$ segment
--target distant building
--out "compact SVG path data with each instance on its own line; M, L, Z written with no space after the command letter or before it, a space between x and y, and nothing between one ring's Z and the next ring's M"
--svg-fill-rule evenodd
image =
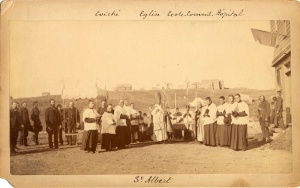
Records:
M157 84L156 83L155 87L152 88L159 89L173 89L174 88L173 83L170 83L165 82Z
M203 80L200 82L195 82L191 83L191 87L194 89L222 89L226 88L224 86L224 82L223 80L213 79L211 80Z
M132 89L132 85L130 84L121 84L117 85L118 86L114 89L117 91L131 91Z
M283 99L284 117L285 124L291 124L291 53L290 30L290 21L286 20L271 20L270 23L271 32L255 29L251 29L255 41L259 41L260 44L272 47L274 48L274 54L273 59L270 66L274 67L276 75L276 80L277 90L281 90Z
M177 87L177 89L187 89L187 84L178 84ZM192 88L192 85L190 83L189 88Z
M193 82L192 84L191 82L191 87L194 89L201 88L201 84L202 86L201 82Z
M50 96L50 92L42 92L42 96Z

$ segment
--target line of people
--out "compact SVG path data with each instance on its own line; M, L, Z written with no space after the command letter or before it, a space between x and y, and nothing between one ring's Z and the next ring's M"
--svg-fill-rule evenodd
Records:
M112 103L107 105L105 100L101 101L101 105L98 110L94 109L95 105L94 101L90 100L88 105L88 109L84 110L83 114L84 128L84 133L83 133L81 149L89 153L95 153L97 148L98 138L98 124L100 127L100 132L102 136L101 149L108 151L115 149L121 149L128 148L131 143L134 143L147 141L151 141L151 136L153 132L152 117L151 119L150 108L148 113L143 113L134 109L134 103L129 104L129 102L126 98L125 100L120 100L118 105L113 109Z
M247 135L247 126L249 122L249 108L247 104L242 101L239 94L228 96L228 102L225 101L225 96L219 98L219 107L212 103L211 97L207 97L204 104L198 102L194 116L188 105L185 112L181 113L178 108L172 116L169 106L165 108L161 102L162 94L156 93L156 105L150 106L147 113L143 113L134 109L134 103L129 104L128 99L120 100L118 105L114 109L111 104L107 105L105 100L101 101L101 105L99 109L94 109L95 103L90 99L88 107L83 113L84 131L81 148L87 152L95 153L98 141L98 127L102 135L101 148L109 151L115 148L121 149L126 148L132 143L148 141L154 141L160 143L169 139L179 139L183 138L187 141L194 139L208 146L227 146L234 150L246 150L248 144ZM67 141L70 146L76 144L76 128L80 128L80 113L74 106L74 102L69 102L69 108L63 109L61 105L55 106L55 99L50 99L50 105L45 111L46 130L48 134L48 139L49 147L53 149L53 136L54 138L54 148L58 150L58 141L63 145L62 130L64 127L66 133L72 134L67 137ZM22 108L18 107L18 103L14 101L10 112L10 136L11 152L16 152L17 137L20 131L20 144L27 146L27 141L28 131L34 132L36 145L38 145L38 134L43 128L39 117L40 113L37 100L33 102L33 107L29 116L26 102L22 102ZM260 102L258 107L259 119L265 142L270 142L268 126L271 120L272 112L272 108L266 100L264 96L260 96ZM277 96L278 100L281 104L276 104L276 111L275 115L277 123L282 121L282 99L280 97L281 92L277 92ZM175 124L185 124L184 130L175 128ZM31 126L30 118L33 123Z

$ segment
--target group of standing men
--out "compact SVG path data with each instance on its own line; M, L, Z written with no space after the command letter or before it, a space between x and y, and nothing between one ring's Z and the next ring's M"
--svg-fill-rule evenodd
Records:
M27 103L25 102L22 103L22 107L20 107L18 102L13 101L11 106L10 113L10 151L11 153L15 153L15 151L20 149L17 147L17 140L19 136L20 138L20 145L28 146L27 136L28 136L29 131L32 131L35 135L35 142L37 146L38 144L38 135L41 130L42 132L42 125L39 116L40 112L38 108L38 102L36 101L33 102L33 107L31 110L30 115L29 117L29 112L27 108ZM31 125L31 120L33 123L33 125Z
M38 101L33 101L33 107L29 115L26 102L22 102L22 107L19 107L18 102L13 101L10 111L10 143L11 153L15 153L19 149L17 146L17 142L18 136L20 139L20 145L28 146L27 138L29 131L33 132L35 135L35 144L38 145L39 143L39 137L38 139L39 132L41 132L43 128L40 118L40 111L38 107ZM62 133L64 128L66 133L76 133L76 127L78 127L80 122L80 115L78 110L74 106L74 102L70 102L69 108L63 109L59 103L56 107L54 98L49 100L50 106L45 110L45 114L46 130L48 134L48 143L51 150L53 147L53 136L54 138L54 148L58 149L58 140L60 143L60 145L63 145ZM67 141L69 145L74 145L76 141L76 135L67 136ZM33 126L31 123L32 120Z

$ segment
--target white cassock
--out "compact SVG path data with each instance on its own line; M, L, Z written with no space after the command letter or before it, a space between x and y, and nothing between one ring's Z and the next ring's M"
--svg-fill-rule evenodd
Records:
M197 126L198 131L197 134L197 140L202 142L204 139L204 118L203 116L205 112L206 108L204 106L201 110L200 118L198 119Z
M166 127L164 125L164 112L160 104L155 104L154 108L151 113L153 117L153 131L152 140L156 141L157 142L162 141L167 139L167 134Z
M237 103L236 102L230 103L228 101L227 106L228 104L229 114L230 112L232 115L233 110L234 112L237 106ZM231 120L232 118L231 124L234 124L235 120L235 116L234 118L231 114Z

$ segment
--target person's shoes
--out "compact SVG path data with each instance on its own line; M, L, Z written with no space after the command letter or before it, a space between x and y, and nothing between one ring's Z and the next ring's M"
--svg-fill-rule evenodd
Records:
M15 147L16 150L20 150L20 148L19 147Z
M18 152L14 149L12 149L11 152L11 154L17 153Z
M63 146L63 143L60 143L60 146Z
M269 139L265 141L265 143L269 143L273 140L271 139Z

